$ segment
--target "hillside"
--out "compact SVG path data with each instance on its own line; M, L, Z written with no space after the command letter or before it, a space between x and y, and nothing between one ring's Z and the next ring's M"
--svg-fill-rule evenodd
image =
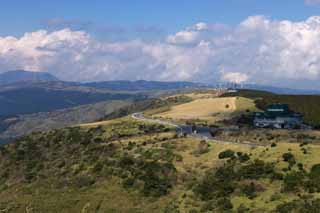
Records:
M172 107L169 111L154 115L155 116L168 119L181 120L187 121L190 120L202 120L207 121L211 123L215 123L215 122L231 118L236 112L240 111L245 112L246 108L251 110L254 109L254 104L244 98L209 98L207 99L197 99L189 103L184 104Z
M294 210L301 212L316 210L319 204L319 160L320 146L306 143L288 143L282 142L270 145L267 140L264 146L254 146L238 144L226 144L213 141L204 141L190 137L178 137L172 128L154 123L146 123L127 117L106 122L102 125L87 125L51 131L46 133L35 133L19 139L16 143L0 147L0 210L7 212L26 212L24 210L40 212L187 212L227 212L231 210L235 212L290 212Z
M231 97L239 96L254 99L257 107L261 109L265 109L268 104L275 103L281 103L288 104L292 110L298 112L302 113L305 117L305 121L309 124L316 126L320 126L320 107L319 109L320 101L320 95L280 95L268 92L253 90L241 90L235 93L224 94L225 97Z
M12 138L16 138L35 131L47 131L53 129L66 127L83 123L91 122L95 121L116 111L124 107L131 105L131 101L127 100L117 100L115 101L108 101L102 102L70 108L55 111L38 113L31 114L25 115L21 115L11 118L0 121L0 141L7 141Z
M199 84L186 82L159 82L137 81L118 81L87 83L71 82L55 81L33 81L29 79L23 82L17 82L9 84L1 85L0 90L0 118L6 118L18 115L42 112L46 112L83 105L91 104L104 101L117 100L124 100L128 99L135 100L143 100L149 97L157 97L164 94L174 94L179 91L196 89L199 87L203 87Z
M11 71L5 72L0 74L0 85L3 84L7 84L27 82L44 82L55 81L59 81L59 79L52 75L48 73L42 72L34 72L21 70L17 70L15 71Z
M0 117L8 117L23 114L42 112L46 112L61 109L67 108L104 101L111 100L117 100L134 99L139 97L143 97L143 95L137 96L136 94L128 93L103 92L95 91L84 91L76 89L72 90L66 89L52 89L46 86L42 87L32 86L28 88L20 88L2 91L0 91Z

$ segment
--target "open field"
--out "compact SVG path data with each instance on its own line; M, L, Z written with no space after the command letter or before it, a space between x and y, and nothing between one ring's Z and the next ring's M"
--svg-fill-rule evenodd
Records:
M168 119L179 120L188 120L197 119L206 121L214 123L215 122L230 118L234 115L238 113L244 112L247 110L255 110L254 102L247 98L238 97L216 98L208 98L202 94L201 98L195 100L189 103L174 106L168 111L154 115L157 117L160 117Z

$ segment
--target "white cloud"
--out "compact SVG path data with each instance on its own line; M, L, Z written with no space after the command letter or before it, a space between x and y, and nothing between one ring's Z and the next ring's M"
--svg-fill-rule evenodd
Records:
M190 44L196 42L199 35L199 33L195 31L182 31L180 32L179 32L174 35L172 35L168 36L167 41L168 42L174 44Z
M25 34L19 38L10 36L6 37L0 37L0 71L4 71L16 69L24 69L38 71L47 71L65 80L76 80L84 81L126 79L133 80L139 79L156 80L184 80L208 82L220 81L245 82L283 86L294 86L314 88L319 86L320 74L320 17L311 17L305 21L295 22L284 20L273 20L263 16L248 17L235 27L218 24L198 23L172 35L168 35L165 40L153 41L144 41L139 39L115 42L100 41L83 31L75 31L66 29L50 32L42 30Z
M247 81L249 78L246 74L238 72L225 72L224 74L223 72L222 79L225 81L239 84Z

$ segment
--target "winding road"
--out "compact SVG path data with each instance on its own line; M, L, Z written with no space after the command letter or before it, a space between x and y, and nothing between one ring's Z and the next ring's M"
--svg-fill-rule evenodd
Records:
M175 127L179 133L184 134L186 134L192 137L199 139L201 139L217 143L228 144L246 145L247 146L253 147L264 146L260 144L256 144L248 142L234 142L219 140L215 139L210 133L210 128L208 127L196 127L197 131L196 133L192 132L192 126L190 125L182 125L178 124L168 121L158 119L148 118L145 117L142 112L137 112L139 113L134 113L130 116L134 119L146 122L151 122L170 126Z

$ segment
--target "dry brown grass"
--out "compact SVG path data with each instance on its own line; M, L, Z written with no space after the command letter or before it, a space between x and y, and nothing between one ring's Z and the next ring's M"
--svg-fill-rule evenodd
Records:
M169 111L157 114L156 116L167 119L180 120L195 120L193 119L203 120L211 122L215 122L230 118L237 112L242 112L248 109L253 110L255 109L254 102L250 99L238 97L218 98L206 98L213 94L194 94L193 97L199 97L192 102L172 107Z
M158 116L165 118L177 119L178 120L199 119L204 120L215 121L220 119L235 111L236 109L236 98L216 98L198 99L188 103L172 107L170 111L163 113L158 114Z

